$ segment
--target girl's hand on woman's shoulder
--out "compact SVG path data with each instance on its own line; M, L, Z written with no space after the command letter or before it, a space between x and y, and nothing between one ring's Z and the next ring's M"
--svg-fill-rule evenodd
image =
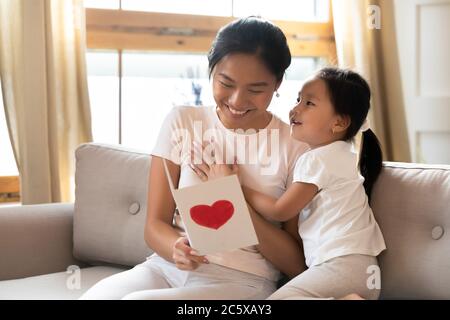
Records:
M239 176L239 171L236 158L233 164L216 163L215 155L211 154L208 159L204 159L204 146L194 143L191 153L191 160L190 167L197 175L202 181L206 181L223 177L229 176L235 174ZM199 154L202 159L196 159Z
M211 164L209 165L205 163L199 164L192 164L190 165L192 169L202 181L206 181L224 177L229 176L235 174L239 176L239 170L237 164L227 165L229 164Z

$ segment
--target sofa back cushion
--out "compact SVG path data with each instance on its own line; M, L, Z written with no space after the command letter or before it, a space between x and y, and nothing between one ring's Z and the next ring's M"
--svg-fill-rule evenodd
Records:
M144 241L144 229L146 217L148 176L151 157L148 154L120 147L94 143L88 143L78 147L75 153L76 159L74 227L74 256L83 261L93 264L107 263L119 265L133 266L146 260L144 259L152 253Z
M382 172L374 187L371 205L384 236L388 248L379 257L381 273L381 298L390 299L402 298L419 299L450 299L450 166L436 166L400 163L385 163ZM80 145L76 152L76 196L74 218L74 254L76 258L94 264L102 264L106 263L133 266L143 261L151 252L144 240L144 228L146 215L148 175L150 164L150 155L123 147L92 143Z
M437 166L417 164L395 163L385 163L381 174L374 187L371 204L376 218L384 235L387 248L379 257L381 273L381 298L390 299L406 298L411 299L450 299L450 166Z

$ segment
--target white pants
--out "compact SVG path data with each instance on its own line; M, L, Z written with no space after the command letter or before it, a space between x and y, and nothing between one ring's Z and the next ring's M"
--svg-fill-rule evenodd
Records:
M180 270L173 264L158 256L151 256L143 263L136 266L132 270L125 271L101 280L86 292L80 299L110 299L153 300L176 300L181 299L189 300L196 299L200 300L255 299L265 299L276 290L276 283L258 276L213 264L201 264L195 271L186 271Z
M311 299L327 299L340 298L352 293L355 293L366 299L378 299L380 291L381 280L379 272L378 263L376 257L365 255L354 254L335 258L316 266L311 267L287 283L268 298L272 300Z

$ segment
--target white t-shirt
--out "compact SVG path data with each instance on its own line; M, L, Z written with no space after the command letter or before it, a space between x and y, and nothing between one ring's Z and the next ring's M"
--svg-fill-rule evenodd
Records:
M164 121L152 154L172 161L180 165L181 169L178 188L191 186L202 182L189 166L191 144L192 140L207 142L213 140L216 162L222 162L232 163L236 155L239 166L240 175L244 184L254 189L277 198L281 196L292 182L292 174L296 159L307 150L307 145L291 138L289 126L274 115L267 127L257 132L235 132L224 127L217 114L215 107L176 107L169 114ZM209 261L223 266L254 274L272 280L277 280L280 274L278 270L258 252L255 246L240 249L207 256ZM178 215L175 215L174 223L176 227L185 230Z
M311 150L305 153L298 159L294 171L293 182L300 182L311 183L317 186L319 191L313 199L301 212L299 216L299 233L303 241L306 263L308 267L314 266L336 257L352 254L362 254L376 256L386 248L383 236L368 203L368 199L363 186L364 178L360 175L357 165L357 155L353 152L352 144L344 141L339 141Z

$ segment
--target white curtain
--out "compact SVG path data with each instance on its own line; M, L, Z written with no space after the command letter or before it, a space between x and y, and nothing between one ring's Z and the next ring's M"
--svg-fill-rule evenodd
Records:
M5 111L10 137L21 180L21 199L23 204L74 201L74 151L80 143L92 141L90 109L87 85L85 54L85 25L83 0L0 0L0 69Z
M370 84L372 92L372 103L369 118L372 128L381 142L385 160L410 162L410 156L406 125L406 120L402 96L397 47L396 47L393 5L391 0L332 0L333 22L334 26L338 63L340 67L350 68L362 74Z

